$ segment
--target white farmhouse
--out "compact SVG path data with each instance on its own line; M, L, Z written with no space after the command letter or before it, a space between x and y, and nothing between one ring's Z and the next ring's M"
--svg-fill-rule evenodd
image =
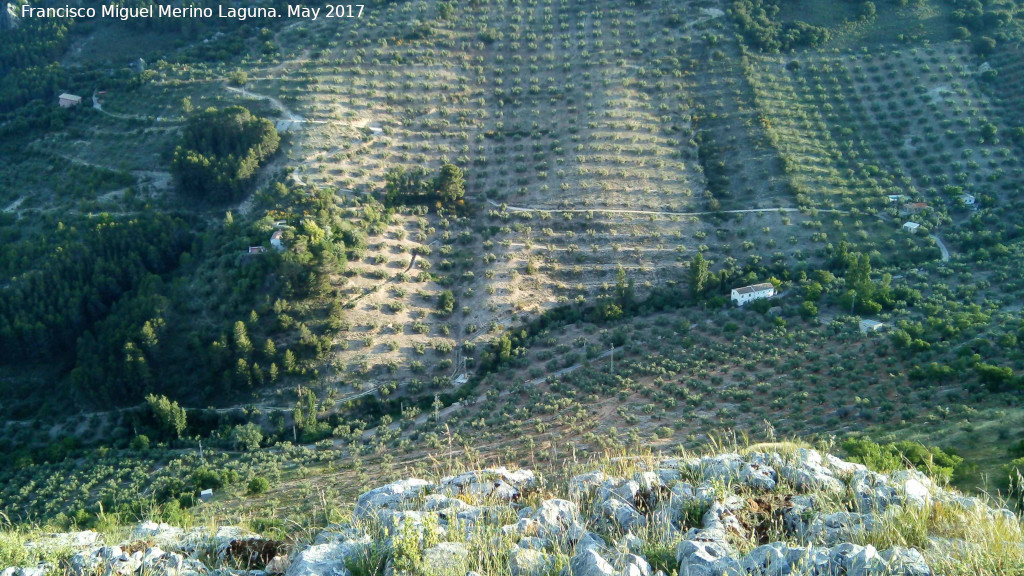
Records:
M737 306L742 306L746 303L754 300L770 298L776 294L775 286L770 283L762 283L758 284L731 289L731 300L737 304Z
M917 232L921 225L911 221L905 222L902 227L904 230L912 234Z

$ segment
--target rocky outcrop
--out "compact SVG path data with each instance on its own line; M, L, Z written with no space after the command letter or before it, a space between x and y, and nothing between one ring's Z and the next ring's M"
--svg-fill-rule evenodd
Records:
M1019 522L1011 511L992 508L979 499L945 491L920 472L902 471L885 475L808 449L784 456L776 453L730 454L655 462L615 463L615 468L636 470L620 478L598 470L570 478L563 497L536 497L539 481L532 471L495 468L446 477L435 483L416 478L401 480L366 492L357 499L351 523L331 525L297 550L237 527L186 530L150 521L135 526L128 540L113 545L93 531L43 535L25 545L34 549L74 549L63 565L6 567L0 576L40 576L58 570L74 576L200 576L217 572L225 576L245 571L254 576L349 576L375 561L397 576L413 562L422 576L476 576L497 569L518 576L665 576L652 563L669 572L692 576L808 574L858 576L886 575L927 576L934 574L928 559L975 553L977 544L930 534L926 548L895 547L879 550L869 544L876 529L893 530L891 523L909 509L957 511L967 518L1002 523L1002 531L1020 540Z

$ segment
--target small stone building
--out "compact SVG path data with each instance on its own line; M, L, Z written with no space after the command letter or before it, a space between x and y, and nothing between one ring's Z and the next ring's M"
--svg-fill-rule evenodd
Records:
M58 102L60 107L65 108L69 108L77 106L81 104L82 97L75 95L67 93L62 93L59 97Z

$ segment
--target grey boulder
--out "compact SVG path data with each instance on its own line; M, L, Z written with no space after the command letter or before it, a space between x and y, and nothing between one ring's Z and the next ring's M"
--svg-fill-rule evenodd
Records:
M569 572L570 576L615 576L616 572L613 566L594 549L588 549L573 557L570 561Z

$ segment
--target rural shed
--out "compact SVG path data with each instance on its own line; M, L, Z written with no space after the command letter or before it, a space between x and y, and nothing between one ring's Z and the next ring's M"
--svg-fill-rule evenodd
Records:
M67 108L78 106L82 102L82 97L75 95L67 93L62 93L59 97L58 102L60 107Z
M902 227L905 231L912 233L916 233L921 225L911 221L907 221L909 222L904 223Z
M866 320L861 320L859 325L861 333L865 333L875 332L883 329L886 325L881 322L873 320L865 319Z

